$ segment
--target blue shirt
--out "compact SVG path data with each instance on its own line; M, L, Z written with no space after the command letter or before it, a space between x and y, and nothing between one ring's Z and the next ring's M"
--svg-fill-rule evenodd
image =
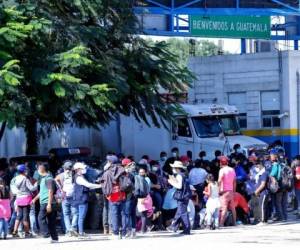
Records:
M263 181L264 182L266 183L264 188L261 192L261 194L266 194L268 193L267 184L269 176L268 172L265 171L265 172L260 175L258 179L258 181L256 185L256 191L259 188Z
M237 180L239 181L243 181L247 180L248 176L242 165L238 164L240 165L236 166L235 171Z

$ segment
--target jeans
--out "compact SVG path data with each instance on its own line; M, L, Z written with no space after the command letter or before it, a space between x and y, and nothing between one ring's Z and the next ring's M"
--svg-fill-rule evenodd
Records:
M153 204L156 209L156 211L162 211L162 207L163 201L162 195L158 192L157 191L153 191L152 193L151 191L151 196L153 200Z
M30 224L31 232L37 234L38 232L37 222L36 215L35 205L31 205L29 217L30 219Z
M39 222L40 230L43 236L48 236L49 233L53 241L54 240L58 240L58 235L56 229L56 221L57 213L56 209L53 204L52 206L52 210L49 214L46 209L47 208L47 204L41 204L40 207L40 209L38 217Z
M5 219L1 218L0 221L0 238L6 238L8 233L8 223Z
M79 234L83 234L84 232L84 222L86 217L88 206L88 204L86 203L82 204L76 205L72 205L71 209L73 217L72 222L72 230L77 230L77 226Z
M278 215L277 215L280 220L287 220L287 206L288 192L286 191L279 191L278 193L277 191L275 198L276 196L276 206L278 213Z
M125 201L121 201L119 202L110 202L110 211L112 226L114 236L115 235L119 235L120 226L122 228L122 232L121 230L122 235L126 235L126 228L125 209Z
M174 218L171 225L175 231L176 230L177 230L179 226L180 222L182 222L184 230L184 233L190 233L190 223L187 209L188 207L188 201L177 201L177 210Z
M298 207L298 211L300 214L300 189L295 189L295 193L297 201Z
M17 217L17 212L16 214L15 209L13 209L12 215L9 222L9 230L12 232L14 229L15 222Z
M103 197L103 205L102 218L103 228L108 227L112 226L111 225L110 211L109 206L109 202L105 197L104 195Z
M62 202L62 209L64 225L66 230L66 233L70 231L71 229L71 219L72 215L71 208L71 200L69 199L64 199Z
M126 229L131 230L136 228L136 200L134 199L130 199L125 201L125 209L124 213L125 215L125 219Z

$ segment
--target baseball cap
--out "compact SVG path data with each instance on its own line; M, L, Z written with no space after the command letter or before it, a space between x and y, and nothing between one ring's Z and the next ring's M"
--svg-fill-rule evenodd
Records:
M66 170L71 170L73 166L73 163L70 161L65 161L63 164L63 169Z
M112 163L117 163L118 161L118 157L114 155L109 155L106 157L107 161L108 161Z
M180 161L183 162L189 162L190 160L190 158L188 156L184 155L180 157Z
M26 170L26 166L23 164L21 164L17 166L17 171L20 173L24 173Z
M132 160L127 158L124 158L122 161L122 165L125 166L126 166L132 162Z

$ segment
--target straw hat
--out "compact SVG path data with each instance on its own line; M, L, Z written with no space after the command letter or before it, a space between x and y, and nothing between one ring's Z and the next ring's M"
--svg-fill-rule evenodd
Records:
M169 165L173 168L180 168L185 170L187 167L183 165L184 164L180 161L176 161L172 164Z

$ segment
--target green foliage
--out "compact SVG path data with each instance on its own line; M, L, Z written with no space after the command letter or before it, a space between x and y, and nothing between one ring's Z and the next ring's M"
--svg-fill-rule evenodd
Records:
M14 125L28 127L32 120L39 122L43 128L50 132L52 128L61 128L68 122L76 125L97 127L101 124L106 124L119 112L126 115L134 114L137 119L152 122L158 126L167 119L177 106L173 105L167 105L160 94L161 90L165 92L178 93L185 91L187 86L193 77L185 65L181 65L176 55L170 51L165 42L150 44L136 35L138 26L136 18L133 12L131 0L78 0L74 1L64 0L21 0L0 1L0 121L8 121L10 127Z
M191 47L189 39L172 38L165 40L168 45L168 49L170 52L175 54L179 59L180 65L182 66L186 66L191 53L190 54ZM207 40L193 40L195 41L194 50L194 56L209 56L218 55L220 48L212 42L211 42ZM153 40L147 40L151 43L153 43Z

